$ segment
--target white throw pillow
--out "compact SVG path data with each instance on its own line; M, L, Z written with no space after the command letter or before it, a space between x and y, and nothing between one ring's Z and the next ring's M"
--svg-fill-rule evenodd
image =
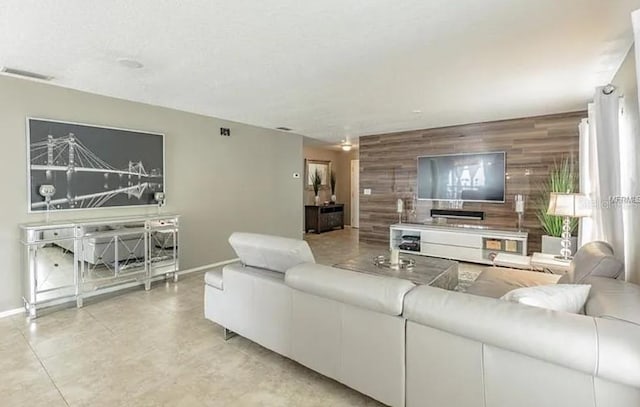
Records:
M547 309L572 313L580 313L584 306L590 291L591 285L581 284L556 284L552 285L544 285L520 288L510 291L500 298L509 301Z

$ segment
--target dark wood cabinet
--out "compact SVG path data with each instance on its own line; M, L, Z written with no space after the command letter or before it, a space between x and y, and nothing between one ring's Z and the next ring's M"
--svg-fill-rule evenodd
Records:
M309 232L309 230L313 230L317 233L319 233L331 230L337 227L344 229L344 204L332 204L328 205L322 205L318 206L314 205L305 205L305 232Z

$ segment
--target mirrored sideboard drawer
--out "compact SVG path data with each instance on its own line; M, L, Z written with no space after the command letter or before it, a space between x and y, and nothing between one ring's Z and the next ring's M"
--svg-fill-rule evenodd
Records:
M53 242L59 240L74 239L75 235L75 227L62 227L60 228L27 229L23 229L23 241L28 244L33 243L42 243Z

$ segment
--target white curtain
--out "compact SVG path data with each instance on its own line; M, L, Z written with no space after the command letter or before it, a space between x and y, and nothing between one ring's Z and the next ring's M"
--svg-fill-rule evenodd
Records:
M628 200L623 205L624 245L625 279L640 284L640 237L638 233L640 229L640 190L638 182L639 170L638 160L639 146L637 122L640 111L637 104L637 100L631 97L621 97L620 102L619 120L620 142L621 194Z
M612 245L617 256L624 260L625 254L624 238L625 234L622 207L620 200L622 198L621 157L619 122L619 96L618 91L601 87L596 89L593 103L588 106L588 119L583 121L580 126L580 186L581 192L590 196L592 203L592 213L590 217L581 219L580 236L580 246L585 243L596 240L603 240L608 242Z
M595 155L591 152L592 148L595 152L595 138L589 136L595 133L594 127L595 119L593 112L593 104L588 104L588 119L583 119L579 126L579 177L579 191L588 196L594 202L596 194L593 189L597 185L592 185L591 180L597 172L597 164ZM591 217L585 217L580 219L578 239L578 247L579 247L590 241L600 240L603 238L600 217L600 211L593 209Z
M596 145L596 151L598 166L598 175L596 191L598 200L596 204L601 206L600 215L602 234L606 240L612 245L617 256L624 260L624 225L622 208L623 202L619 201L622 197L621 158L623 154L620 148L619 113L619 103L620 97L617 89L606 93L605 88L597 88L594 100Z
M625 237L625 257L626 279L640 285L640 237L638 233L640 229L640 129L640 93L637 85L640 80L640 53L636 44L640 44L640 9L632 13L632 19L634 35L636 77L635 83L628 85L628 95L623 99L620 124L621 136L621 150L623 154L622 166L623 194L637 200L632 204L627 206L624 211Z

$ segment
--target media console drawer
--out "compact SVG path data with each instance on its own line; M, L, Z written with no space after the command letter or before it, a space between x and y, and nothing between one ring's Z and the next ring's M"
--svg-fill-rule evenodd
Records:
M421 246L421 250L420 254L433 257L437 257L462 261L474 262L478 262L479 259L483 259L483 250L479 248L458 247L454 246L433 244L427 244L423 243Z
M449 245L467 247L477 248L479 249L483 247L482 235L466 234L458 232L453 232L434 230L421 231L421 241L427 243L431 243L443 245Z

